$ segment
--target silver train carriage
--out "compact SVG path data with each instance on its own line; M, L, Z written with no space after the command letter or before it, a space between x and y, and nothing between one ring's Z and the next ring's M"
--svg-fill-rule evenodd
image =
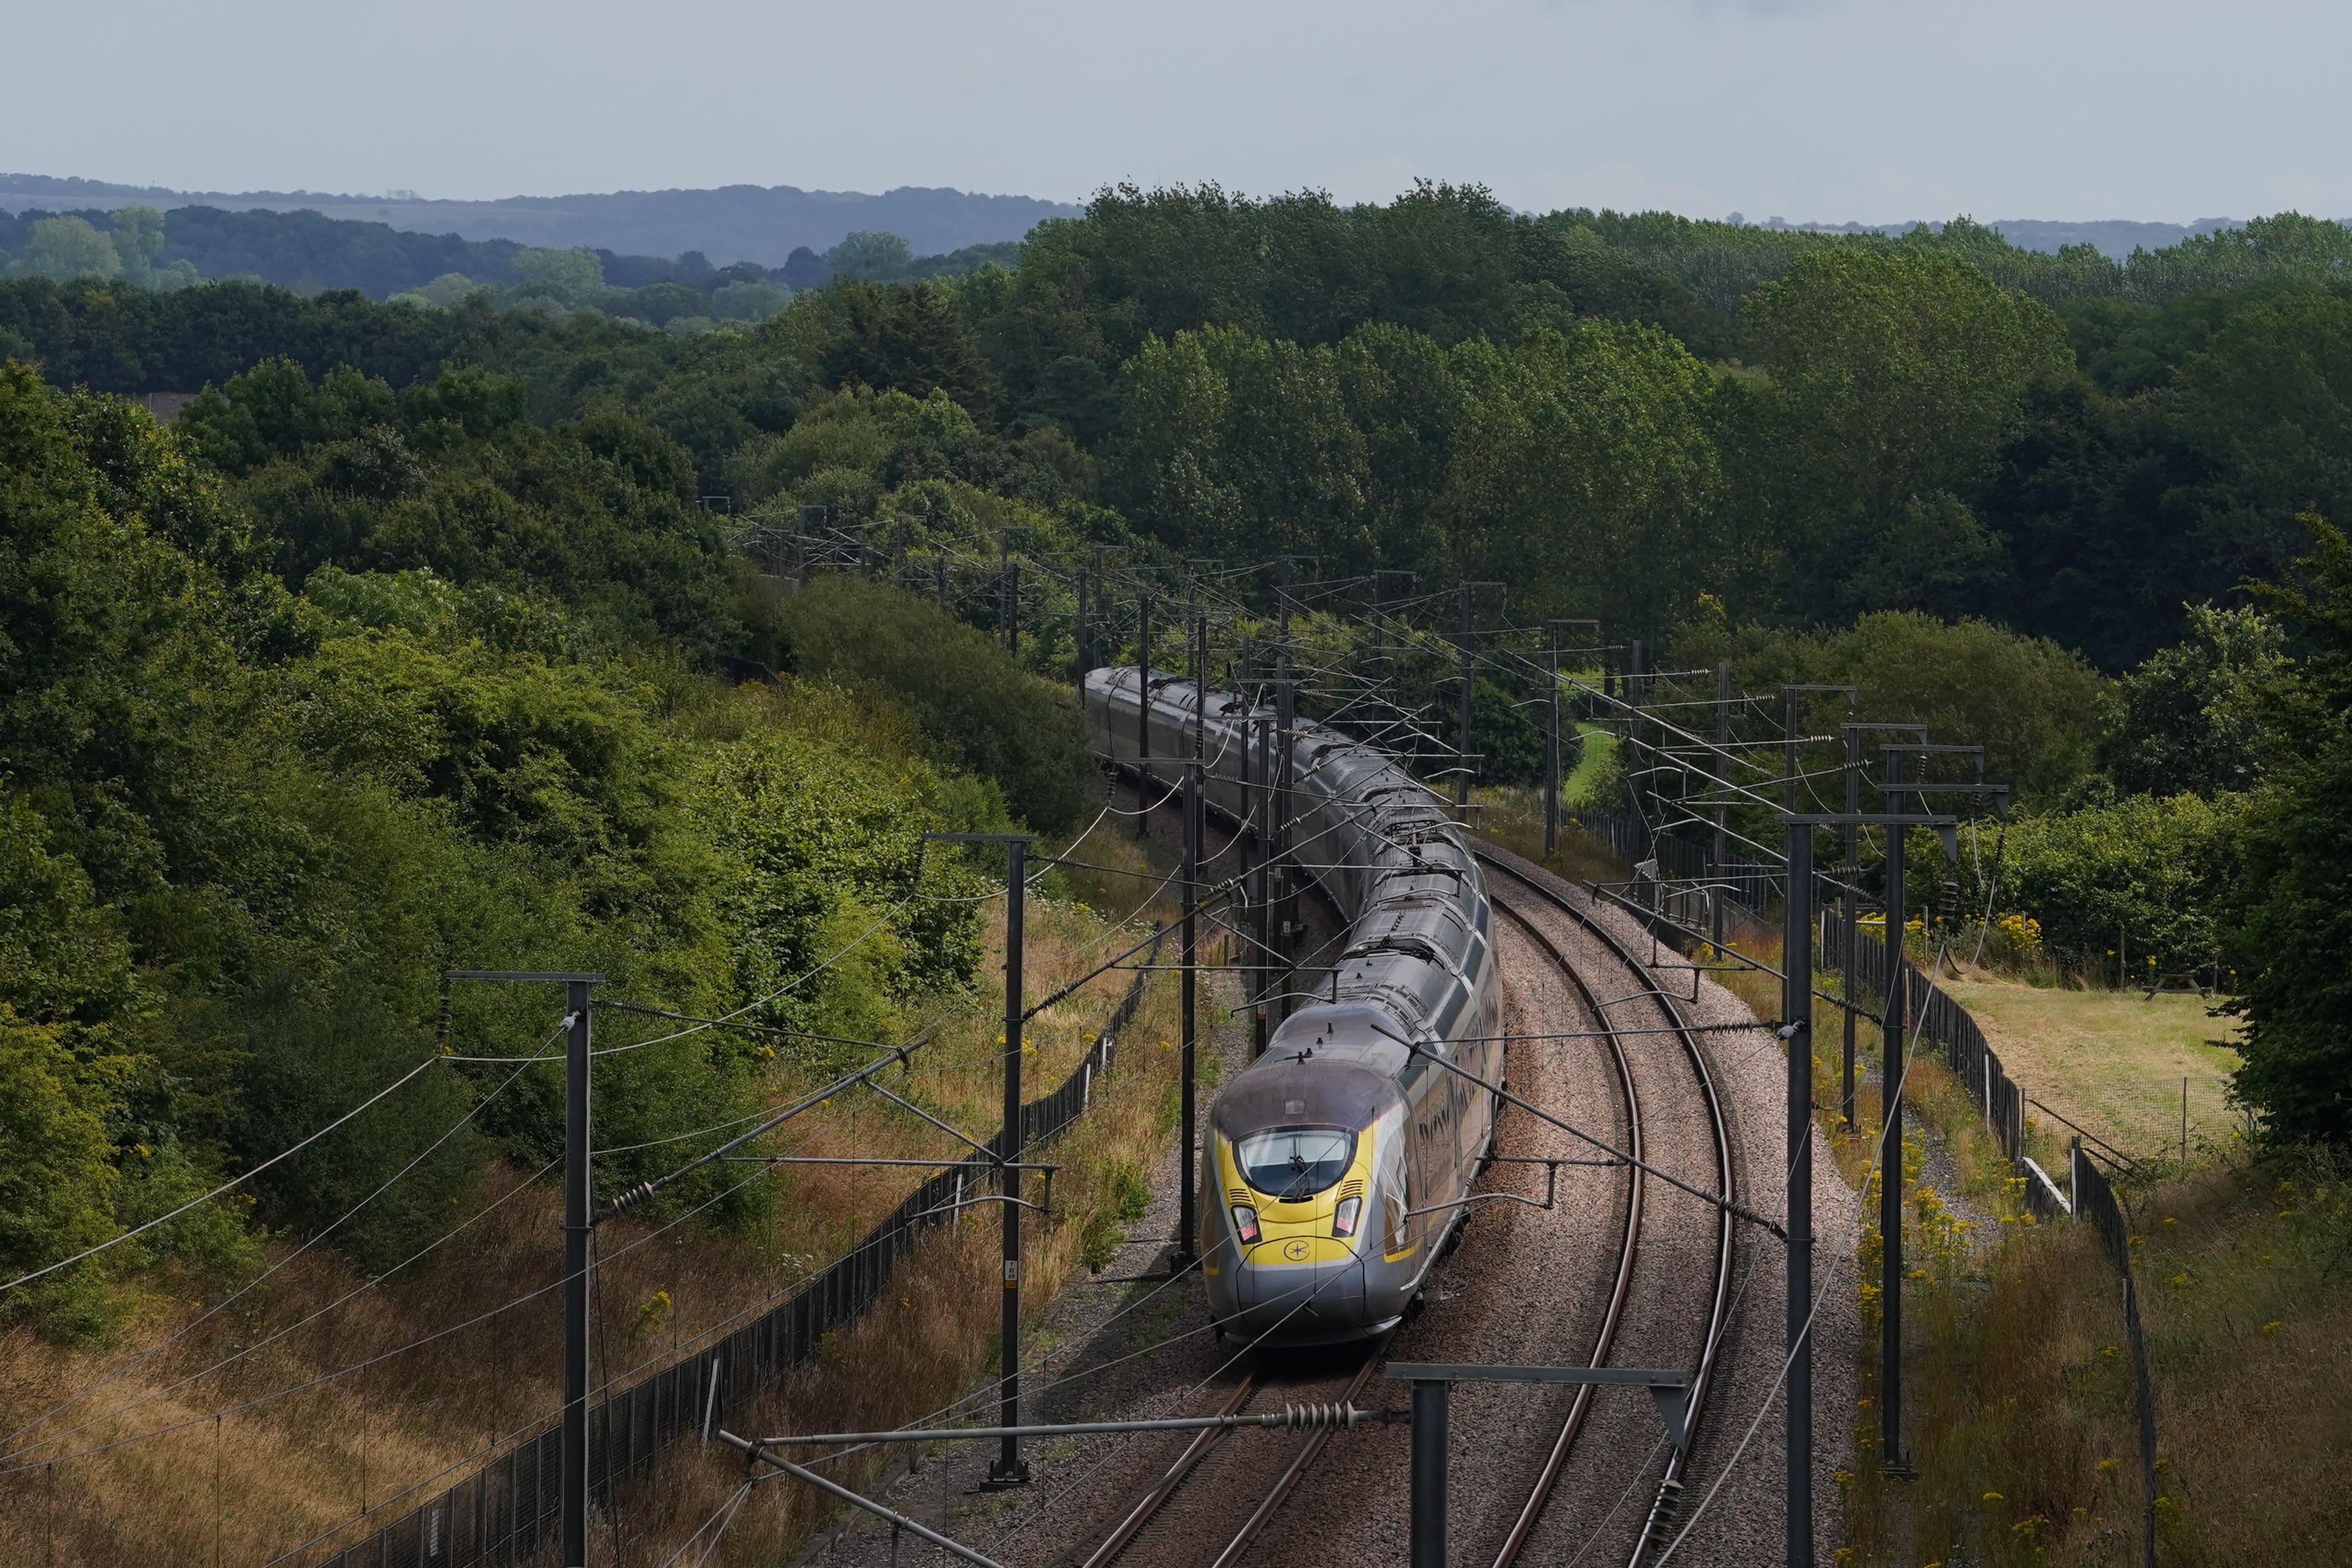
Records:
M1292 726L1289 811L1294 858L1348 921L1336 976L1305 970L1300 984L1328 998L1299 1005L1275 1030L1265 1055L1222 1087L1201 1152L1199 1248L1211 1313L1221 1331L1285 1345L1328 1342L1377 1335L1402 1319L1465 1211L1463 1203L1494 1140L1495 1097L1430 1058L1442 1057L1489 1084L1501 1082L1504 1062L1490 901L1476 861L1430 793L1381 751L1303 720ZM1085 702L1096 746L1123 772L1169 786L1180 785L1202 695L1192 683L1154 670L1146 704L1133 666L1091 670ZM1202 734L1206 807L1236 826L1272 816L1265 783L1279 743L1238 695L1209 690Z

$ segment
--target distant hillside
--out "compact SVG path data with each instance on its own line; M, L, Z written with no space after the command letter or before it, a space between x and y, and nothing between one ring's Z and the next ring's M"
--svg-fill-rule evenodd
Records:
M385 224L396 229L477 241L509 240L533 247L585 247L663 258L698 250L717 266L744 260L780 268L797 247L823 254L855 231L894 233L905 238L916 255L935 255L1019 238L1044 218L1078 216L1079 206L1024 196L982 195L945 188L900 187L879 195L740 185L714 189L593 194L474 202L427 200L404 192L379 197L305 192L192 193L71 178L0 173L0 209L107 210L136 203L166 208L194 205L284 212L309 210L331 218Z
M383 223L327 218L311 210L230 212L209 206L176 207L163 214L160 231L125 203L110 211L92 206L58 215L37 206L0 213L0 276L121 278L140 287L169 290L204 280L240 278L275 283L302 295L353 288L379 300L400 295L444 307L482 291L494 307L529 302L568 308L585 305L675 331L707 330L721 320L762 320L781 310L792 292L838 277L888 281L963 276L989 265L1017 266L1021 241L970 246L944 254L918 256L896 235L857 232L822 254L797 247L781 268L739 260L720 268L698 250L669 258L593 250L535 249L507 239L481 241L397 230Z
M2091 244L2111 260L2125 261L2137 249L2152 251L2178 245L2186 238L2241 226L2241 220L2224 217L2200 219L2187 225L2118 219L2078 221L2016 219L1996 220L1987 225L2020 249L2053 255L2071 245ZM1793 223L1774 216L1755 226L1825 233L1884 234L1895 237L1923 226L1940 233L1944 226L1941 221L1915 220L1897 224L1831 223L1811 221ZM1727 220L1736 224L1747 221L1737 212Z
M2021 249L2054 254L2064 246L2090 243L2110 259L2126 260L2137 248L2153 251L2179 244L2183 239L2242 226L2241 219L2223 217L2200 219L2186 225L2125 220L2064 221L2012 219L1994 221L1990 226Z

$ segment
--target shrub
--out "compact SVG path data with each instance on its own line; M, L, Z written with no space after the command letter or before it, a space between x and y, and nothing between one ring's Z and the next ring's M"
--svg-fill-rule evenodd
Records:
M880 689L911 712L940 759L996 783L1013 812L1032 828L1051 834L1075 823L1092 772L1092 748L1073 693L1021 669L995 641L907 593L844 575L817 579L785 605L782 613L794 663L802 674Z
M2042 946L2095 969L2117 946L2121 933L2136 963L2150 956L2166 973L2199 970L2226 959L2230 944L2228 908L2235 837L2244 806L2242 797L2225 796L2216 803L2185 794L2164 800L2144 795L2063 814L2021 816L2009 826L1999 908L2024 911L2013 939L2028 948ZM1981 857L1962 855L1967 900L1981 913L1993 863L1989 845ZM1942 868L1938 852L1924 865Z

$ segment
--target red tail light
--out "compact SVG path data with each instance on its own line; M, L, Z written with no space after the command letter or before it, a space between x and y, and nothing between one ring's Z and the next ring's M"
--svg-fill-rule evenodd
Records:
M1339 1201L1336 1207L1331 1234L1336 1237L1348 1237L1353 1235L1358 1224L1362 1201L1360 1196L1349 1196Z
M1244 1244L1255 1244L1259 1238L1259 1228L1255 1211L1251 1205L1232 1205L1230 1212L1239 1240Z

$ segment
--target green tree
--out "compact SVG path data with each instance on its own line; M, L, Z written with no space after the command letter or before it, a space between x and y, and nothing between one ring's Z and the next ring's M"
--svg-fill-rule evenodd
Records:
M2232 1089L2279 1140L2341 1144L2352 1139L2352 1036L2342 1025L2352 1005L2352 974L2341 959L2352 936L2352 543L2331 523L2305 515L2316 549L2301 565L2304 581L2263 595L2306 651L2267 691L2266 718L2282 742L2270 752L2263 787L2253 795L2242 838L2242 945L2248 961L2231 1008L2245 1019Z
M788 602L783 617L795 667L804 675L877 689L913 715L943 760L995 783L1012 811L1039 832L1057 832L1074 824L1092 765L1092 747L1076 704L1066 688L1021 670L995 640L903 592L850 577L826 575Z
M1539 329L1507 349L1473 340L1452 355L1465 404L1437 514L1449 543L1442 571L1513 584L1515 611L1528 616L1598 616L1629 634L1660 643L1719 570L1716 542L1705 527L1720 479L1707 374L1678 342L1655 329L1588 321L1563 333Z
M867 386L878 391L898 390L919 398L940 390L978 417L993 419L1001 399L995 378L980 352L977 341L948 286L926 283L887 287L868 282L852 282L828 292L828 305L838 313L840 331L823 353L823 376L835 387Z
M165 242L165 216L151 205L132 205L119 209L111 216L112 243L120 258L121 274L125 280L142 288L155 288L159 279L159 263Z
M2137 794L2109 805L2063 812L2024 813L2008 826L1999 906L2025 911L2040 922L2046 945L2096 973L2117 973L2109 954L2125 952L2136 972L2150 958L2160 973L2207 970L2229 956L2228 907L2238 814L2231 806L2183 794L2166 797ZM1990 852L1979 846L1979 855L1962 854L1963 902L1982 910Z
M121 276L124 266L113 240L89 222L75 215L36 221L23 257L11 269L25 274L63 281L86 277L111 279Z
M1988 780L2011 784L2027 802L2055 804L2084 772L2098 733L2106 682L2081 659L2052 640L2026 637L1979 619L1947 623L1917 612L1881 612L1863 616L1843 632L1805 634L1749 626L1733 632L1696 624L1674 646L1675 659L1685 668L1730 661L1737 689L1767 690L1784 682L1853 685L1859 694L1853 710L1840 698L1815 699L1809 720L1813 733L1823 733L1842 721L1916 721L1928 725L1931 742L1984 745Z
M603 262L594 250L533 248L517 251L511 263L521 294L550 299L566 305L593 303L604 289Z
M0 1007L0 1276L10 1279L55 1264L116 1234L110 1202L118 1178L105 1119L120 1103L91 1082L92 1073L60 1042L56 1030L22 1024ZM102 1328L110 1316L97 1288L97 1268L86 1264L0 1297L0 1321L38 1321L67 1337L81 1337Z
M1332 350L1269 341L1237 328L1214 327L1149 340L1123 369L1126 396L1120 437L1110 456L1115 496L1139 525L1182 553L1242 559L1281 553L1324 554L1352 565L1368 558L1363 514L1367 478L1362 440L1349 415Z
M904 276L912 259L911 247L904 237L889 232L854 231L825 253L824 258L835 277L855 279L887 279Z
M1770 397L1748 405L1767 422L1765 433L1750 447L1757 470L1737 476L1770 514L1760 520L1790 563L1796 603L1811 617L1873 608L1967 609L1998 575L1999 546L1971 514L1965 499L1987 476L2005 440L2021 426L2030 395L2070 374L2071 356L2058 319L2038 302L2007 290L1966 260L1921 249L1860 250L1836 247L1801 256L1780 279L1758 289L1742 309L1743 330L1770 379Z
M2126 794L2192 794L2205 797L2249 789L2255 782L2263 746L2263 689L2275 679L2284 659L2284 635L2276 623L2255 610L2192 605L2187 608L2191 635L2180 644L2158 651L2120 680L2098 756L2119 790Z
M709 309L718 319L725 321L763 321L782 314L791 302L791 291L785 288L761 282L738 281L726 284L712 291L709 300Z

